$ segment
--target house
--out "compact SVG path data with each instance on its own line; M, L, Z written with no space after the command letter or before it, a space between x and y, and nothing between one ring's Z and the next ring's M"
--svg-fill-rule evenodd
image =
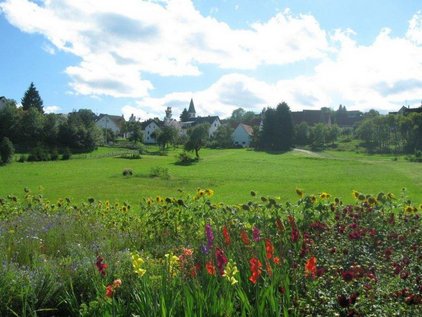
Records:
M156 118L157 119L149 119L146 121L142 123L143 137L144 143L147 144L154 144L156 143L155 132L160 130L160 127L164 124L160 120Z
M302 123L300 122L305 122L309 125L314 125L318 123L331 124L331 117L330 110L327 108L322 108L319 110L305 110L293 112L291 112L292 120L295 125Z
M199 117L195 118L192 124L192 126L198 125L199 124L208 123L210 126L208 131L209 137L212 137L216 132L221 125L221 122L218 116L209 116L205 117Z
M408 106L402 106L398 112L391 112L388 114L396 114L407 115L411 113L422 113L422 103L421 101L421 106L417 108L411 108Z
M239 123L239 124L236 128L232 134L232 138L234 145L239 146L245 147L249 147L251 143L253 135L253 129L251 126L241 123Z
M96 125L102 129L110 130L116 135L120 136L124 136L123 129L125 124L125 120L123 116L110 115L106 114L100 114L96 122Z

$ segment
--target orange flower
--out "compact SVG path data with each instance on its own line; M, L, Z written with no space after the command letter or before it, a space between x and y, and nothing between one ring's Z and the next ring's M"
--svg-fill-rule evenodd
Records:
M273 260L274 264L279 265L280 263L280 258L276 256L277 257L273 257Z
M266 255L267 259L271 259L273 257L274 249L274 248L270 240L269 239L265 239L265 243Z
M258 259L254 257L255 258L251 258L249 262L250 262L250 269L252 274L249 278L250 281L254 284L256 284L257 280L261 274L262 270L261 271L262 264Z
M216 275L216 269L212 262L210 261L209 260L206 264L206 267L208 274L213 275L213 276Z
M240 235L242 240L245 245L249 245L250 243L249 237L248 237L247 233L243 230L241 230Z
M108 285L106 288L106 292L105 296L109 298L112 298L113 296L114 290L113 285Z
M313 279L316 275L317 268L316 266L317 258L313 256L306 261L305 266L305 276L307 277L311 276Z

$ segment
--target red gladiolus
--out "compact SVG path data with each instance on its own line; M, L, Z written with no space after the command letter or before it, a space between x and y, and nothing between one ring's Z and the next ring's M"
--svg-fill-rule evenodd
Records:
M105 276L106 274L106 269L108 266L107 264L103 263L104 259L102 257L98 256L97 257L96 266L99 272L102 276Z
M295 228L293 228L291 234L291 238L292 242L297 242L299 239L299 231Z
M226 256L225 255L223 250L219 248L216 248L216 257L217 265L220 275L223 275L225 266L228 262L228 260Z
M284 231L284 226L281 220L279 219L281 218L277 218L275 223L276 223L277 228L280 233Z
M317 260L316 257L313 256L306 261L305 266L305 276L307 277L312 276L310 277L315 278L317 270L316 264Z
M216 269L212 262L210 261L208 261L205 266L206 266L206 267L208 274L215 276L216 274Z
M266 255L267 259L271 259L273 257L274 249L274 248L270 240L269 239L265 239L265 243Z
M231 240L230 237L228 230L226 226L224 226L222 230L223 235L225 244L228 245L230 245Z
M267 274L271 277L273 272L272 271L271 265L270 264L268 260L266 262L266 268Z
M250 281L254 284L256 284L257 280L261 274L262 273L261 266L262 268L262 264L258 259L254 257L255 258L251 258L249 262L250 262L250 269L252 274L249 278Z
M243 230L242 229L240 233L241 239L245 245L249 245L250 243L249 237L248 237L247 233Z

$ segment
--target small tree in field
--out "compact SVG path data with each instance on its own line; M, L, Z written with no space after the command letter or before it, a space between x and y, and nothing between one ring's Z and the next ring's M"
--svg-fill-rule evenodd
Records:
M196 158L199 159L199 151L206 143L209 137L208 131L209 129L209 125L210 124L206 123L205 124L201 124L194 127L192 129L189 134L189 138L186 144L185 145L185 150L188 151L195 151Z
M30 108L34 108L43 113L43 101L40 96L38 91L32 81L29 87L25 93L24 96L21 101L23 110L29 110Z
M10 162L12 160L14 153L15 150L13 145L11 141L6 137L4 137L0 143L0 163L2 164L6 164Z

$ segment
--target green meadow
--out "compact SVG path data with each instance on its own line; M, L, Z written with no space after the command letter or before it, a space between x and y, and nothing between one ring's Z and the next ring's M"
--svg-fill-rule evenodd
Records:
M402 157L379 155L368 155L349 152L332 151L317 153L298 150L280 154L273 154L243 149L218 150L204 149L200 151L201 161L188 166L176 165L177 155L181 150L170 150L166 156L154 155L142 155L140 159L124 159L116 154L124 149L101 148L91 154L74 156L68 161L15 163L0 167L0 198L10 194L22 196L25 188L29 188L32 192L41 194L52 201L68 197L77 202L84 201L91 197L97 199L124 202L135 204L148 197L163 196L178 196L180 191L190 193L199 188L209 188L215 191L214 201L223 201L227 203L247 202L250 198L250 190L256 191L260 195L280 197L283 201L296 199L295 188L301 188L308 194L317 194L323 191L339 197L346 202L352 202L351 191L356 190L369 194L376 194L381 191L400 194L403 188L407 189L407 194L414 199L422 198L422 164L408 162ZM167 169L169 177L152 177L150 171L155 168ZM127 168L133 169L133 176L123 176L122 171Z

